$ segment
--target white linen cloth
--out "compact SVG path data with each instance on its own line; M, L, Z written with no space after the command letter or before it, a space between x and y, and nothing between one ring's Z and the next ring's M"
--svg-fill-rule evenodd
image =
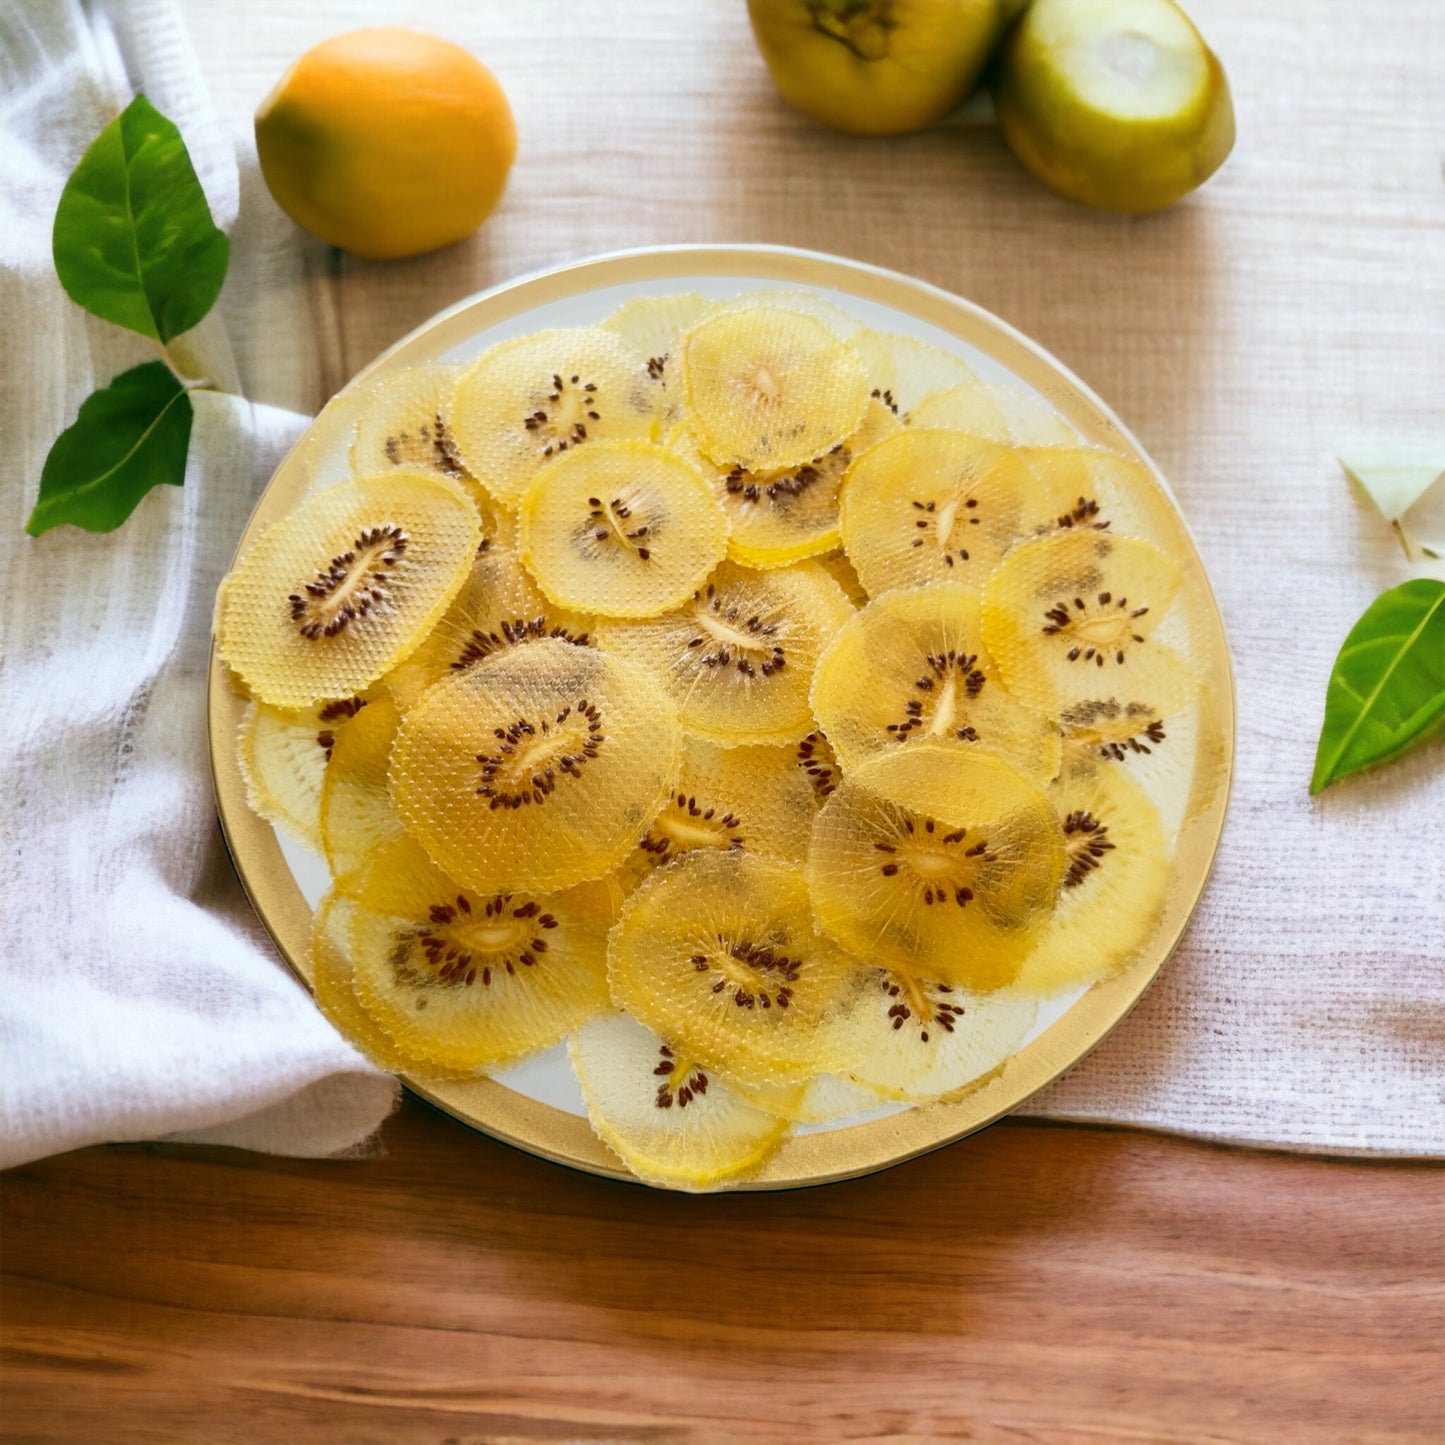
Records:
M1241 115L1240 149L1202 196L1154 222L1125 223L1059 204L985 145L963 151L941 132L875 146L822 132L780 107L752 54L743 7L673 0L580 13L543 0L411 5L406 20L472 46L503 76L519 120L522 147L504 208L473 244L393 266L338 265L281 217L259 182L247 137L250 110L284 65L327 32L398 19L393 6L361 0L328 9L249 5L188 7L206 81L175 9L147 0L84 13L57 0L27 0L0 13L8 126L0 219L5 529L3 536L5 816L5 1155L9 1162L92 1141L198 1130L250 1147L321 1154L363 1138L390 1106L390 1090L335 1038L270 953L218 851L200 722L211 592L257 491L299 420L228 396L199 396L187 488L151 496L118 534L20 536L47 446L92 386L147 355L71 307L50 272L48 230L60 184L89 139L129 96L121 66L181 128L234 252L219 310L188 340L208 376L255 399L308 410L369 355L441 306L517 272L582 254L659 241L768 240L845 252L955 288L1015 321L1078 366L1150 446L1179 491L1219 595L1236 658L1240 700L1235 795L1214 876L1187 938L1140 1006L1092 1056L1022 1111L1292 1148L1405 1155L1445 1154L1445 771L1440 747L1311 801L1305 793L1328 669L1339 643L1371 596L1405 576L1392 539L1351 508L1331 458L1360 418L1386 417L1392 442L1443 430L1441 333L1444 271L1423 264L1426 221L1409 214L1417 170L1438 179L1437 138L1417 112L1438 99L1445 31L1422 5L1391 29L1342 12L1278 15L1197 0L1189 8L1212 41L1245 27L1250 42L1223 49ZM549 3L587 58L566 76L537 58ZM1304 48L1316 67L1288 92L1276 57ZM1308 212L1313 197L1360 224L1343 238ZM1395 107L1370 110L1368 77L1388 74ZM639 46L655 97L635 104ZM1409 58L1389 49L1385 31L1416 36Z
M151 495L118 533L93 536L65 526L36 539L21 534L49 445L91 389L153 354L138 339L85 316L62 292L50 256L50 227L61 186L84 148L139 88L180 125L221 227L234 232L238 189L235 153L221 141L176 12L156 6L127 6L117 21L147 42L122 56L105 18L62 3L25 3L0 15L4 68L3 188L0 195L0 331L3 335L4 526L0 541L3 648L0 652L0 749L6 776L0 902L4 915L4 998L0 1008L0 1166L95 1142L170 1136L290 1154L331 1154L357 1147L393 1109L398 1090L336 1034L274 953L234 878L217 826L206 752L205 687L212 599L258 491L305 424L304 416L244 401L223 325L209 318L187 341L194 363L226 393L198 392L185 486ZM265 246L238 244L227 286L235 294Z

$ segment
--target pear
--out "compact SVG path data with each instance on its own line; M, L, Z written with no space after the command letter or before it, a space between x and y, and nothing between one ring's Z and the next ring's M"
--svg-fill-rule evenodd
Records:
M748 0L755 38L780 94L793 105L834 128L861 135L895 135L923 129L951 112L971 90L1005 21L1008 7L1000 0Z

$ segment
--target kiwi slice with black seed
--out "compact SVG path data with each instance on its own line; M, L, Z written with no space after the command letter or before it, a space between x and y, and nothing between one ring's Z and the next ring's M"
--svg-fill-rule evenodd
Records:
M429 633L463 583L482 538L477 510L459 483L438 474L397 469L385 475L355 479L309 496L288 516L264 530L230 573L219 598L216 637L223 657L256 697L283 709L305 708L323 699L356 696L404 658Z
M633 893L610 935L607 972L615 1003L656 1033L661 1028L674 1047L704 1069L717 1069L746 1084L779 1084L804 1081L817 1069L817 1031L850 967L840 950L813 932L806 889L797 869L739 852L697 850L657 872Z
M569 1053L588 1108L588 1117L599 1138L620 1156L632 1173L649 1183L689 1191L708 1189L753 1172L774 1151L787 1129L787 1120L757 1105L675 1045L668 1043L624 1013L608 1012L587 1021L569 1039Z
M934 739L964 750L982 750L1002 756L1041 787L1057 774L1062 756L1058 728L1051 719L1022 705L1007 692L983 647L977 595L964 585L947 583L885 593L847 621L820 658L811 693L814 712L845 770L868 755Z
M806 562L767 571L749 569L724 562L684 605L657 618L631 622L599 620L599 638L604 649L637 665L660 684L676 704L686 731L726 747L749 743L794 743L814 729L807 693L816 661L828 641L853 612L837 584L818 565Z
M546 639L504 650L434 684L404 715L391 752L389 777L392 799L403 824L444 871L464 886L491 893L522 887L550 890L601 877L623 860L671 792L677 775L681 738L674 706L643 672L620 658L560 639Z
M551 459L593 442L651 437L662 395L642 356L614 331L592 327L541 331L499 343L479 357L456 382L451 428L460 462L500 503L516 506L537 470Z
M895 752L877 753L847 773L816 819L806 874L818 926L855 956L919 976L985 992L1010 983L1057 898L1064 853L1054 815L1042 792L1003 760L983 752L962 752L941 742L923 742Z
M1015 1051L1036 1018L1038 1000L1013 988L979 995L953 984L869 966L856 969L824 1031L823 1055L832 1069L856 1078L886 1099L919 1102L946 1097L966 1088L1002 1065Z
M542 594L512 548L501 546L480 551L463 586L444 615L424 641L382 681L404 712L426 689L444 677L460 672L501 650L550 637L586 647L593 641L594 619L558 607Z
M851 337L851 343L863 363L868 381L870 397L883 405L902 423L914 422L913 411L928 397L951 388L983 388L972 369L960 356L941 347L910 337L864 329Z
M1028 535L1056 514L1061 504L1044 490L1016 451L955 431L906 427L862 454L849 469L841 492L841 537L848 556L870 597L894 588L960 581L980 590L988 574L1016 539Z
M1109 976L1125 967L1151 932L1165 900L1170 870L1170 850L1158 810L1126 771L1116 766L1066 773L1050 791L1066 858L1062 885L1055 911L1025 960L1015 986L1022 990L1046 996Z
M352 469L359 474L379 473L395 467L429 470L460 480L469 476L460 460L450 426L456 382L463 368L445 363L427 363L385 373L362 385L356 398L357 427L350 451Z
M814 730L805 736L792 750L793 761L806 777L816 800L820 804L834 792L842 776L842 770L830 743L821 731Z
M477 892L427 870L402 878L386 912L358 904L352 909L349 941L356 994L362 1006L393 1040L400 1058L415 1071L489 1071L556 1043L589 1017L606 1007L605 922L586 890Z
M656 863L667 863L694 849L736 850L798 864L805 858L819 799L809 775L797 766L794 749L785 746L757 745L723 748L691 736L684 739L680 774L673 794L649 825L640 847Z
M1152 542L1074 527L1019 544L989 577L983 603L983 639L1009 690L1028 705L1053 714L1096 700L1141 701L1165 714L1187 702L1199 684L1195 673L1173 649L1151 636L1168 611L1182 580L1180 566Z
M687 599L726 553L728 528L723 509L700 470L674 451L647 441L601 442L560 457L536 474L523 499L520 516L520 542L523 560L548 598L562 608L619 617L653 617Z
M259 815L317 851L322 851L319 817L322 780L336 738L367 701L367 696L325 701L300 710L283 710L253 700L246 706L238 736L238 756L250 806Z
M678 383L677 346L682 334L715 307L716 303L696 292L660 296L642 295L631 297L599 324L602 328L616 333L644 358L649 376L662 390L662 416L667 425L676 424L684 407L684 388Z
M680 349L688 422L704 452L716 463L757 471L798 466L824 455L861 425L868 397L864 371L855 351L828 325L814 316L785 306L734 306L710 314L684 335Z

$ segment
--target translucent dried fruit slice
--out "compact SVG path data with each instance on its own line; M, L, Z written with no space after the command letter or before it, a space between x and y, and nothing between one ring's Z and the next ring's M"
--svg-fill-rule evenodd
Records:
M505 650L435 684L406 712L392 749L389 775L392 799L405 826L447 873L465 886L491 893L515 888L554 889L602 876L622 861L671 791L677 774L681 737L672 703L646 676L623 660L555 638Z
M353 470L360 474L379 473L395 467L430 470L458 480L469 477L459 458L449 422L457 380L463 368L454 365L430 363L385 373L359 388L355 401L358 423L350 453Z
M763 745L722 748L694 737L684 739L680 776L673 794L649 827L640 847L656 863L668 862L695 848L740 851L788 862L801 862L806 855L818 801L810 778L796 764L792 747Z
M852 313L815 291L790 288L771 288L742 293L732 299L715 303L709 314L713 315L756 308L781 309L799 312L822 322L838 336L851 341L862 329L861 322Z
M928 395L953 387L981 386L970 366L958 354L912 337L863 329L850 340L862 361L868 378L870 396L884 404L899 420L913 421L912 412Z
M818 1073L802 1084L749 1085L728 1079L726 1075L719 1075L753 1103L793 1123L811 1124L834 1123L876 1110L887 1101L875 1090L852 1078L832 1073Z
M997 1068L1015 1052L1034 1021L1038 1009L1035 997L1010 989L980 995L949 984L866 966L856 970L825 1030L823 1050L831 1068L851 1074L888 1099L918 1102L942 1098L965 1088Z
M658 296L640 295L631 297L600 323L602 328L616 333L645 359L649 375L663 386L669 408L675 399L670 383L676 371L673 361L676 344L682 335L717 304L697 292Z
M1019 989L1045 996L1114 974L1127 964L1150 933L1164 903L1169 875L1169 849L1157 809L1124 771L1116 767L1063 777L1051 792L1065 849L1066 865L1061 893L1053 916L1025 960L1016 984Z
M599 621L599 638L604 649L636 663L664 687L677 704L685 730L722 745L795 742L814 729L807 693L816 660L829 639L853 613L837 584L816 564L804 562L781 570L755 571L724 562L687 604L660 617L636 622Z
M727 550L727 519L706 477L674 451L649 442L600 442L562 456L538 473L525 494L520 513L520 542L523 559L543 591L556 605L579 612L624 617L651 617L677 605L699 587Z
M362 1005L394 1040L400 1057L422 1070L490 1070L556 1043L607 1004L605 922L586 893L477 892L424 872L410 895L386 913L359 905L353 912L350 936L355 988Z
M550 460L587 442L650 437L660 398L659 387L649 375L644 358L613 331L594 327L540 331L499 343L483 354L457 381L452 426L460 461L503 505L516 505L536 471Z
M823 455L858 429L867 403L867 386L858 356L827 324L803 312L782 307L757 306L728 309L708 316L685 335L682 344L683 375L691 425L705 452L716 462L756 470L796 466Z
M416 841L404 829L391 801L386 780L390 753L401 716L393 700L385 694L375 697L361 713L334 734L320 792L319 815L321 842L337 891L383 912L392 905L397 889L411 886L403 880L431 870L442 876Z
M819 804L834 792L842 776L842 771L829 741L820 731L813 731L803 738L792 751L795 764L806 776Z
M697 850L656 873L632 895L610 937L607 969L614 1001L653 1031L664 1030L673 1047L705 1069L717 1069L746 1084L798 1082L815 1072L817 1029L850 965L832 945L814 935L806 890L797 870L745 854Z
M1021 455L1050 496L1056 498L1061 509L1049 521L1049 530L1080 530L1109 531L1117 535L1142 536L1159 544L1179 537L1178 519L1168 499L1163 495L1152 474L1142 463L1106 449L1074 445L1023 446Z
M1054 408L1032 391L1007 383L990 383L990 395L1003 414L1011 442L1017 446L1044 446L1077 444L1079 434Z
M887 438L858 458L849 470L841 492L841 533L846 553L871 597L894 588L946 581L966 582L977 590L1010 545L1056 514L1058 509L1016 452L960 433L944 430L907 428Z
M909 424L919 428L942 428L956 430L1001 445L1011 445L1013 440L1004 412L989 386L975 378L933 392L921 399L908 413Z
M839 492L844 475L853 458L898 428L895 420L881 403L870 401L859 429L825 455L801 466L764 472L750 472L740 467L711 470L716 491L730 524L728 555L742 565L763 568L782 566L829 551L839 545Z
M351 930L357 904L333 890L320 901L313 920L312 949L312 985L317 1005L330 1022L375 1065L388 1073L406 1073L432 1079L464 1079L472 1076L473 1070L452 1070L403 1056L392 1037L363 1006L354 988L355 973L350 960Z
M298 709L326 698L353 697L403 659L435 625L464 581L481 540L477 511L458 482L435 474L398 469L386 475L356 479L311 495L293 513L264 530L227 578L218 603L218 641L223 656L256 696L280 708Z
M252 701L245 711L238 738L238 757L252 810L319 852L322 847L319 823L321 786L328 759L338 733L365 704L361 697L318 703L309 708L291 711Z
M1084 702L1107 700L1145 702L1164 714L1176 709L1194 693L1198 679L1173 650L1149 637L1173 601L1182 576L1178 565L1154 544L1105 532L1072 528L1018 545L988 578L983 607L984 641L1010 691L1027 705L1055 714Z
M505 648L545 638L558 638L581 646L590 644L595 621L556 606L541 593L512 548L488 548L477 556L467 580L438 624L406 660L387 674L383 682L404 712L430 685Z
M861 608L867 604L869 597L846 554L840 549L818 557L817 561L839 585L855 608Z
M1110 698L1082 702L1065 709L1059 721L1063 734L1062 773L1078 780L1101 770L1120 769L1141 789L1159 811L1166 837L1173 837L1209 802L1224 776L1227 753L1216 711L1201 692L1167 716L1147 701Z
M752 1103L686 1055L625 1014L612 1012L587 1021L569 1040L569 1051L595 1133L645 1182L676 1189L701 1190L744 1176L755 1169L777 1148L788 1122Z
M940 742L922 742L900 751L875 755L848 772L815 823L807 873L817 925L860 959L983 992L1009 983L1053 906L1063 868L1063 851L1054 814L1042 792L1006 763L984 752L962 753Z
M1049 718L1022 705L1006 691L983 648L977 596L966 586L948 583L885 593L847 621L820 658L812 689L812 708L845 771L867 755L936 739L963 750L980 749L1001 755L1041 787L1059 772L1061 749L1057 726Z

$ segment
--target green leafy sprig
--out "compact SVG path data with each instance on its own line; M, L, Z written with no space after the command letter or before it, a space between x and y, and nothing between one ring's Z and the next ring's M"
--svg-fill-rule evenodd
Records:
M1383 593L1369 606L1348 634L1332 669L1310 790L1314 795L1344 777L1387 762L1445 732L1445 580L1419 576ZM1396 456L1340 463L1348 477L1392 529L1409 561L1438 561L1445 550L1445 470L1436 459Z
M167 344L196 325L212 309L225 279L230 243L214 222L179 129L140 95L97 136L68 179L56 211L51 250L59 279L72 300L98 317L149 338L161 357L123 372L83 402L75 422L57 437L44 463L38 499L25 528L33 536L65 523L98 533L118 529L153 486L183 484L193 413L189 393L209 383L184 376Z

